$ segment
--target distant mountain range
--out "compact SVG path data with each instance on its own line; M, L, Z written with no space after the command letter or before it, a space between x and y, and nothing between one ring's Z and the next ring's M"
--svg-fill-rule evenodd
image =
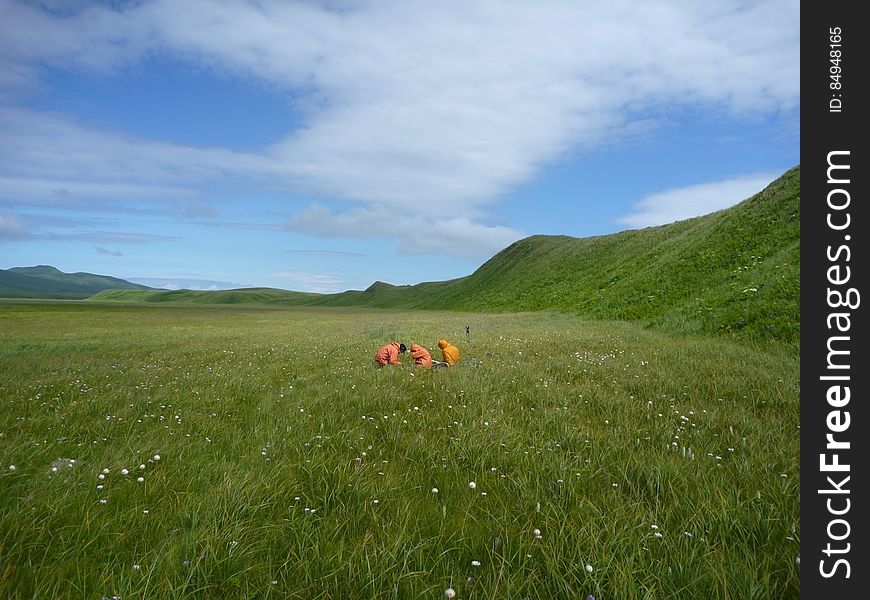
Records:
M106 301L213 303L411 308L491 312L552 310L570 312L596 319L637 321L678 333L718 333L756 341L777 339L795 346L799 341L800 315L800 166L793 168L756 195L726 210L661 226L596 237L530 236L501 251L466 278L400 287L377 281L364 291L348 291L336 294L315 294L263 288L220 291L171 291L150 289L118 279L82 274L67 276L99 278L104 287L91 299ZM0 277L0 296L8 295L4 278ZM11 269L1 274L24 271L28 269Z
M51 266L42 265L33 267L16 267L5 270L0 269L0 297L15 298L80 299L85 299L109 289L145 291L154 289L147 286L137 284L118 278L88 273L65 273Z

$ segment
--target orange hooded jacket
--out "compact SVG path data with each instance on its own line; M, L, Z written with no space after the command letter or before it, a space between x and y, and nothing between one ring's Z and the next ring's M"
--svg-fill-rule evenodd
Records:
M439 339L438 346L442 352L442 360L450 365L460 361L461 353L459 349L444 339Z
M383 346L377 350L375 357L376 363L380 365L388 365L386 364L399 365L403 364L398 359L400 351L400 343L393 341L388 344Z
M427 349L415 343L410 346L411 357L415 360L415 364L418 366L427 368L432 367L432 361L431 356Z

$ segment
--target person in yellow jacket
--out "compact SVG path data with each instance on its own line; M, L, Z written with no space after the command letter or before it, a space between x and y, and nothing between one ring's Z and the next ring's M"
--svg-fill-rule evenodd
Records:
M384 366L388 364L397 365L403 364L398 359L399 354L406 353L406 346L395 341L393 341L377 349L375 357L375 362L380 366Z
M416 366L420 367L431 368L433 364L431 356L428 350L420 345L419 344L413 343L410 347L411 357L414 359Z
M461 360L461 354L460 350L445 339L440 339L438 342L438 346L441 350L442 354L442 360L450 367Z

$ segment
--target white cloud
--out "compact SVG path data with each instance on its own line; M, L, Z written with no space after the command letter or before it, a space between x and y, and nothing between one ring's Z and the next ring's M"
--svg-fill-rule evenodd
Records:
M287 285L285 289L323 294L337 293L351 289L353 283L341 276L319 273L313 273L306 271L295 269L288 269L286 270L272 273L271 276L286 281Z
M409 255L440 254L460 259L482 256L490 256L520 238L525 237L524 233L506 227L481 225L463 217L434 217L408 216L387 208L363 209L352 209L340 212L334 212L319 204L313 204L292 216L287 225L291 231L323 237L384 238L398 240L398 252Z
M217 216L218 212L215 206L207 202L191 201L183 208L182 216L189 219L194 219L205 218L209 219Z
M42 239L76 241L111 244L147 244L161 242L168 242L177 241L179 238L173 235L164 235L122 232L98 231L90 231L88 232L59 234L57 233L47 233L38 235Z
M76 124L61 116L20 109L0 109L0 189L0 200L12 194L9 188L39 179L47 191L61 187L84 196L119 190L117 197L197 194L203 183L242 178L261 188L289 190L348 202L348 211L326 215L323 226L312 222L315 206L293 217L296 227L323 234L372 221L372 215L391 214L398 225L377 230L397 237L404 252L465 247L465 256L516 234L493 223L490 205L567 152L586 151L624 135L638 123L676 107L701 105L709 110L747 116L792 112L799 104L799 1L773 0L748 3L614 0L598 3L557 0L546 2L397 0L372 3L306 3L193 0L136 2L118 10L95 4L63 17L18 1L0 0L0 89L8 87L0 102L37 86L39 65L110 73L155 54L248 79L293 97L304 124L258 154L140 140ZM429 231L451 240L451 245L429 244ZM30 203L48 197L45 191L24 196Z
M31 231L22 218L11 212L4 211L0 213L0 241L5 240L14 240L25 239L31 235Z
M5 60L19 69L18 79L22 81L35 77L35 73L27 73L27 69L41 63L64 67L83 68L105 72L125 66L139 59L154 43L154 24L136 17L136 11L113 10L108 7L83 3L69 4L64 10L47 12L32 3L13 0L0 0L0 11L4 16L0 26L0 53Z
M756 173L736 177L731 179L706 183L671 189L650 195L637 202L632 213L618 219L619 223L635 228L639 228L665 224L684 219L717 211L737 204L761 191L782 173Z
M163 277L127 277L126 280L135 283L159 289L174 290L179 290L184 289L198 291L209 291L235 289L246 287L245 285L236 283L222 281L187 278Z
M13 201L17 204L37 205L44 204L55 206L66 204L75 205L83 200L91 201L145 199L151 200L155 198L168 199L193 195L193 190L159 185L140 184L127 181L90 181L85 178L79 180L60 178L50 175L45 177L18 178L14 177L0 177L0 203ZM121 207L119 202L116 207Z
M62 115L44 113L27 109L0 106L0 200L11 198L24 202L52 201L101 198L128 199L175 199L195 194L200 183L217 180L229 173L236 176L265 177L279 167L273 160L260 156L215 148L199 148L132 138L121 133L91 128L75 123Z

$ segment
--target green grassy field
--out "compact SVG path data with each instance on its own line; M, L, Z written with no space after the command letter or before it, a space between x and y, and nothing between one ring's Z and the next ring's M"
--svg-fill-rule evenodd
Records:
M441 598L448 587L460 598L478 598L715 599L797 598L799 594L799 358L793 344L752 346L717 337L677 337L628 323L590 321L557 313L495 315L359 309L97 304L2 301L0 316L0 598ZM464 364L451 369L375 368L372 359L377 346L393 338L434 348L439 336L455 341L465 353Z

